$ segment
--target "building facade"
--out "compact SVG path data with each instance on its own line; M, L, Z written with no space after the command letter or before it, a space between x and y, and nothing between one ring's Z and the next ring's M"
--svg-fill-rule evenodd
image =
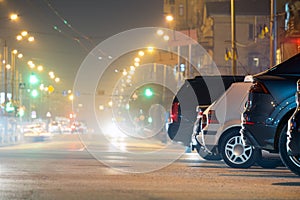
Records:
M226 75L232 74L232 59L229 54L232 52L231 45L231 4L230 0L164 0L164 9L165 15L172 15L174 20L168 23L168 27L178 31L184 32L197 31L197 42L207 51L217 66L221 74ZM235 0L236 25L235 23L236 30L237 64L237 75L244 75L257 73L269 68L270 58L270 40L271 36L270 23L270 0L257 0L247 1ZM209 72L209 70L204 71Z

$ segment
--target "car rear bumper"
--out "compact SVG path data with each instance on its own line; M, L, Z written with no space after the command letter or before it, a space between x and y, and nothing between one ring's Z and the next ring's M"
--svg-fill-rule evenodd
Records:
M215 153L217 150L217 146L213 144L211 145L212 144L207 144L205 140L204 142L205 139L203 139L203 134L207 133L207 131L202 131L199 133L194 133L191 138L191 144L190 146L192 150L203 148L208 152L211 153Z
M197 149L201 148L201 146L197 140L196 138L199 133L193 133L191 137L191 141L190 146L192 151L193 151Z
M241 130L240 128L240 133L244 141L245 145L253 146L257 148L260 148L260 146L256 139L252 136L252 134L243 128Z
M266 126L265 124L261 124L247 125L243 124L241 129L240 132L243 137L244 140L246 145L254 146L254 147L267 150L270 151L274 151L275 149L274 150L275 145L274 144L276 129L274 126Z

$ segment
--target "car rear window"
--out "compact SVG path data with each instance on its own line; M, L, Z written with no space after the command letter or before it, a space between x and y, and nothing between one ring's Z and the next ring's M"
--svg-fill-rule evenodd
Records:
M287 75L300 76L300 54L298 54L285 61L258 75Z

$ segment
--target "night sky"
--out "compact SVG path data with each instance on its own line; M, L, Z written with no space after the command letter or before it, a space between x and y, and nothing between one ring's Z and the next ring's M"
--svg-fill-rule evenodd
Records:
M53 70L62 79L62 89L66 89L72 87L77 70L83 60L90 50L102 41L113 35L133 28L163 26L163 0L0 0L0 29L1 47L6 39L9 48L16 48L24 54L24 61L18 61L20 67L27 67L26 61L31 59L37 64L42 64L47 71ZM35 43L30 45L27 41L16 42L15 37L20 31L25 29L35 37ZM19 22L13 22L5 19L9 12L17 12L20 16Z

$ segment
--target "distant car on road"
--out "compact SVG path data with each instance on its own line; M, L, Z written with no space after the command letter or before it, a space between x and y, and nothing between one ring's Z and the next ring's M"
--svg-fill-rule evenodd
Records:
M61 126L61 124L60 123L56 121L52 121L49 125L48 127L48 131L51 133L60 133L58 134L62 133Z
M76 121L72 123L71 128L71 133L86 133L87 131L87 127L84 123L79 121Z
M52 134L48 132L45 128L43 124L38 123L34 123L32 124L24 125L22 131L24 138L25 141L32 142L42 141L50 139L52 136Z

